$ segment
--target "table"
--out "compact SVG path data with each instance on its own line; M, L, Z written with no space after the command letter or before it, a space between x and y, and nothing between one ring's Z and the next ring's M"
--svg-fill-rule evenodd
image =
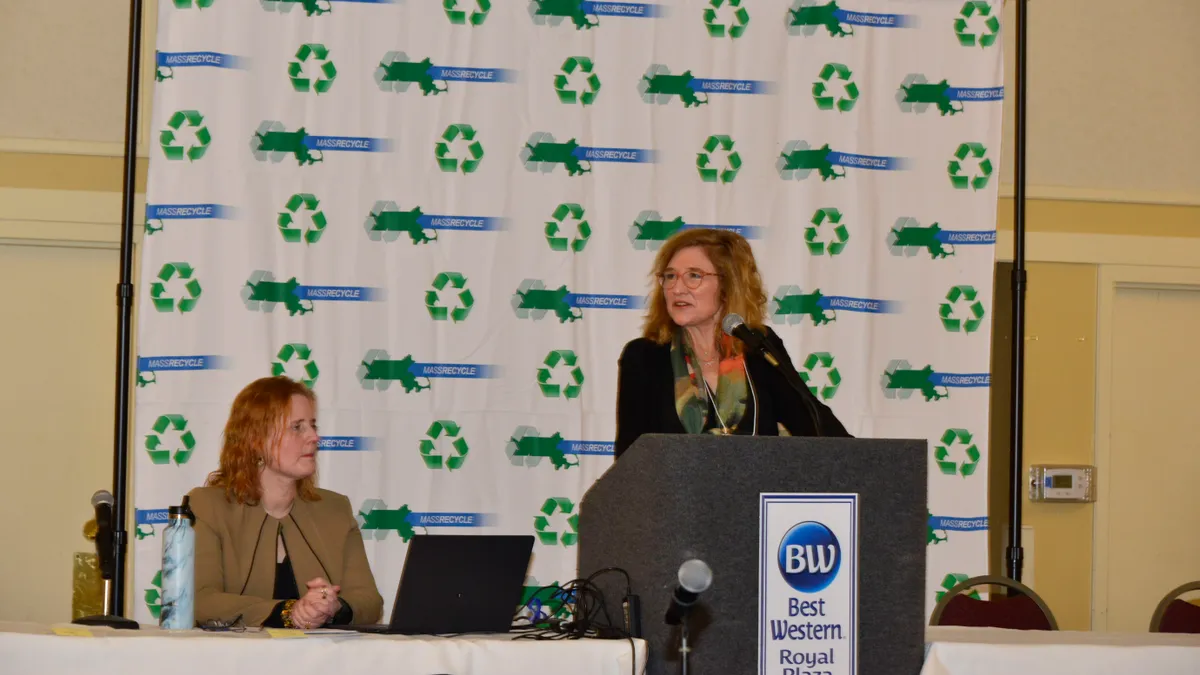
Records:
M646 662L646 643L642 640L513 640L511 635L458 636L445 638L373 635L333 631L305 634L299 631L279 632L288 637L274 636L257 629L244 632L164 631L152 625L133 631L59 624L51 625L0 622L0 672L4 675L276 675L340 675L344 674L465 675L526 675L537 672L569 672L584 675L643 675ZM84 629L91 637L56 634L55 628L62 632Z
M1095 675L1197 675L1200 671L1200 635L1141 633L1113 633L1058 631L1030 631L942 626L926 628L927 655L921 675L1061 675L1065 673Z

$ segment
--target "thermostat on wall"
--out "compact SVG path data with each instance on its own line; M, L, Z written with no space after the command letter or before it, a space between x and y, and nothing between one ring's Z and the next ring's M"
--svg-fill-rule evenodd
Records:
M1094 467L1089 465L1030 465L1030 500L1034 502L1095 502Z

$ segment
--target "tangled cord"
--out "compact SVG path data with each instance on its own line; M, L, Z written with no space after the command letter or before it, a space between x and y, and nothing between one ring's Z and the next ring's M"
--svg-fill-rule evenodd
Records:
M586 578L577 578L560 585L548 585L537 588L528 601L514 616L512 631L518 634L512 639L547 640L578 639L628 639L631 649L631 673L636 674L636 647L633 636L626 632L618 614L618 621L614 623L603 592L594 582L597 577L610 572L620 573L625 579L626 596L633 594L629 574L621 568L608 567L598 571Z

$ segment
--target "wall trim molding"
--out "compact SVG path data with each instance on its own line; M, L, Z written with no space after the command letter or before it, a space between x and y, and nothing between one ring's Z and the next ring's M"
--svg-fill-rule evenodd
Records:
M47 246L78 248L119 248L121 236L121 193L17 188L0 188L0 245ZM134 208L135 218L145 210L145 195L137 194ZM134 246L140 245L144 228L134 227Z
M1056 201L1071 201L1182 206L1200 206L1200 193L1166 192L1139 190L1113 190L1045 185L1026 185L1026 195L1028 200ZM1013 199L1015 195L1015 185L1008 183L1001 183L998 196L1002 199Z
M1026 234L1026 259L1030 262L1052 262L1085 264L1193 268L1200 268L1200 238L1193 238L1077 233L1032 232ZM999 230L997 234L995 252L997 261L1012 262L1015 237L1011 230Z
M117 157L124 157L124 143L57 139L0 137L0 152L32 154ZM144 143L140 143L137 152L137 158L148 159L148 153Z

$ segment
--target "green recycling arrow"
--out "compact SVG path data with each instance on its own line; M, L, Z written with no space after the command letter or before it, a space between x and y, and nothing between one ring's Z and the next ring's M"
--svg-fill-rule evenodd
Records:
M277 222L279 230L285 242L296 243L303 241L309 244L317 243L320 239L327 224L325 216L319 208L319 201L314 195L307 193L298 193L291 196L285 206L285 210L278 214ZM302 230L297 224L297 219L301 210L309 212L310 216L311 226Z
M827 63L823 67L813 85L812 95L819 110L831 110L835 108L841 112L850 112L856 104L859 97L859 90L856 84L852 79L852 72L848 66L840 63ZM836 97L830 90L832 78L842 82L843 94Z
M568 350L556 350L550 352L543 362L543 367L539 368L537 374L538 385L544 397L551 398L564 397L569 400L576 398L580 395L584 381L583 371L577 365L577 358L575 352ZM567 384L564 386L555 381L554 374L560 372L567 372Z
M581 205L573 203L564 203L558 205L552 214L551 220L546 221L544 230L547 243L553 251L570 251L578 253L583 251L592 233L589 223L584 218L585 212ZM572 222L574 223L575 236L568 238L563 230Z
M459 0L443 0L443 7L447 18L451 24L464 25L468 23L472 26L480 26L486 21L492 5L491 0L475 0L474 5L475 9L468 14L465 10L459 8L460 6ZM468 0L463 0L463 4L473 4Z
M211 136L204 124L204 118L200 112L193 110L182 110L174 113L167 122L167 128L160 131L160 145L166 159L174 161L186 158L190 161L196 161L202 158L212 140ZM176 133L184 127L185 121L187 127L193 129L196 143L185 147L177 142Z
M442 135L440 140L435 143L435 158L440 169L444 172L456 172L461 168L463 174L472 173L478 169L484 155L484 151L480 142L475 139L476 133L472 126L465 124L450 124ZM467 157L460 158L451 153L450 144L461 137L466 143Z
M419 445L420 454L427 468L432 469L438 469L445 468L451 471L459 469L466 461L469 450L466 440L460 436L460 427L452 420L437 420L432 423L426 433L426 437L420 440ZM446 439L453 439L451 443L455 453L447 457L443 457L436 447L436 441L444 432Z
M590 58L582 56L573 56L565 59L560 72L554 76L554 87L559 101L564 104L573 104L577 102L584 106L592 105L598 96L601 86L600 78L594 72L594 64ZM579 92L571 87L570 77L578 70L583 76L583 86Z
M732 39L740 38L745 32L750 20L750 14L742 5L742 0L709 0L708 6L703 11L703 20L710 37L722 38L727 35ZM731 17L728 23L719 20L718 12L724 6L729 7Z
M939 313L944 329L948 332L960 332L971 333L977 331L981 326L985 312L982 302L977 300L977 292L972 286L961 285L952 287L939 307ZM956 309L965 306L967 317L963 319Z
M445 320L449 319L456 323L464 320L469 316L474 304L474 299L472 293L466 286L467 279L461 274L457 272L441 272L435 277L430 290L426 292L426 307L432 319L437 320ZM442 304L440 294L448 285L453 289L458 290L457 295L459 305L452 310Z
M723 184L733 182L739 171L742 164L739 153L733 150L735 143L729 135L712 135L707 137L702 147L702 151L697 154L696 165L697 171L704 182L719 182ZM711 156L718 148L726 153L725 166L722 170L715 167Z
M286 374L286 366L294 358L303 364L302 368L304 376L299 379L310 389L314 388L319 374L319 369L316 362L312 360L310 347L302 343L288 343L283 345L279 351L276 359L272 364L271 372L273 376L282 376Z
M805 229L805 238L806 246L811 255L820 256L827 252L831 257L840 254L845 248L849 239L848 229L842 221L842 214L837 208L823 208L817 210L812 217L810 226ZM826 223L832 226L834 239L827 243L820 236L819 229Z
M171 312L177 308L181 314L195 309L202 291L199 281L193 277L194 270L188 263L184 262L165 263L157 276L157 280L151 283L150 293L153 306L160 312ZM167 294L166 286L172 279L177 277L184 282L184 289L187 295L177 299Z
M153 464L160 465L167 465L173 460L177 466L186 464L194 451L196 444L195 438L187 427L188 422L183 416L175 414L159 415L152 427L152 433L146 435L145 448ZM179 434L179 445L172 447L164 443L162 436L171 428Z
M534 517L534 526L539 542L545 545L555 545L561 542L564 547L576 545L578 538L578 523L579 513L574 513L575 505L568 499L559 497L547 499L540 510L540 515ZM550 518L557 513L572 514L566 520L569 530L561 533L550 529Z

